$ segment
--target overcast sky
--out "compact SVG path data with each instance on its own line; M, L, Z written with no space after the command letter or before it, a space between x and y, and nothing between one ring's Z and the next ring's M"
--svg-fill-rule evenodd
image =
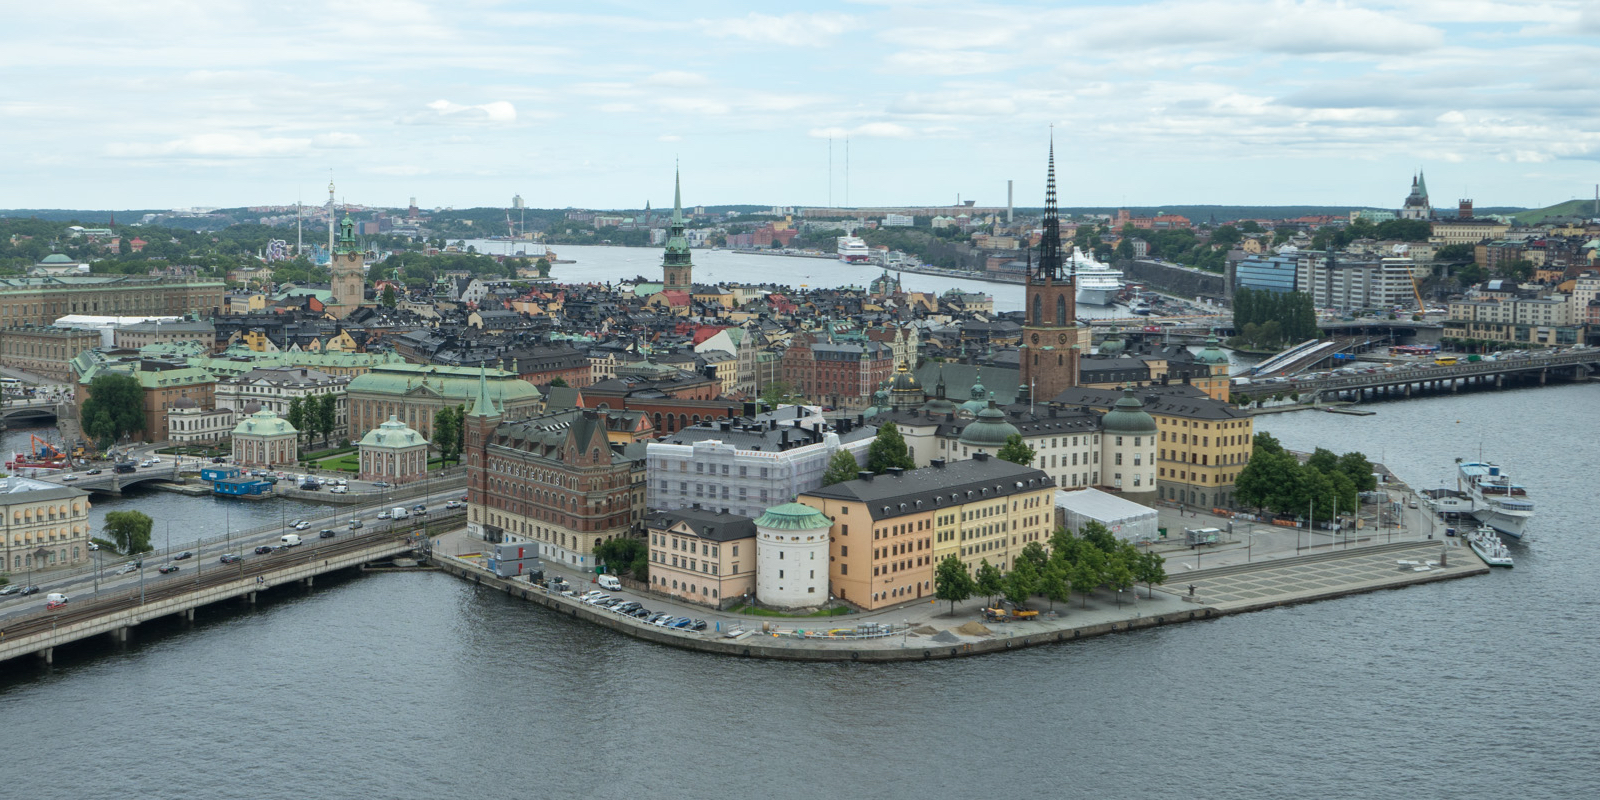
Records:
M1415 169L1424 168L1436 207L1469 195L1480 205L1544 205L1590 194L1600 177L1600 2L1495 0L1214 1L1026 3L561 3L405 0L149 0L20 2L6 2L0 42L0 207L128 208L321 202L331 175L349 202L402 206L414 195L422 207L506 205L517 192L535 207L671 205L673 160L683 163L685 203L829 203L829 136L833 139L832 203L846 204L845 137L850 141L849 203L1005 203L1006 179L1015 179L1018 205L1041 205L1047 138L1054 123L1063 205L1324 203L1398 207Z

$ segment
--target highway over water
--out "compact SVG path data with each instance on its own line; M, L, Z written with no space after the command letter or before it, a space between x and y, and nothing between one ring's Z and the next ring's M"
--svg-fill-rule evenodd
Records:
M1391 369L1378 368L1353 374L1333 374L1315 378L1290 378L1236 386L1233 391L1244 394L1255 394L1261 391L1292 391L1300 394L1304 403L1335 396L1358 400L1367 392L1397 392L1409 395L1414 390L1456 390L1463 386L1484 384L1503 385L1509 380L1547 382L1550 378L1583 379L1600 367L1600 349L1591 348L1548 355L1534 355L1444 366L1426 362L1414 366Z

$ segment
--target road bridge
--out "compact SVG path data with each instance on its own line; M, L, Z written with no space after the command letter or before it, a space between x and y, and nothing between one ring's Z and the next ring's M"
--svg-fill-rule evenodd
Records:
M0 408L0 428L13 423L31 423L57 420L62 417L72 417L71 403L64 401L59 402L46 399L27 400L23 399L13 399L5 402Z
M54 648L104 634L114 642L127 642L131 629L144 622L175 614L192 621L197 607L233 599L255 604L258 591L295 582L310 587L316 576L412 552L422 539L410 533L376 531L329 540L311 539L308 543L262 558L254 558L191 572L186 570L113 592L103 592L96 598L74 598L63 608L7 621L0 637L0 661L36 653L47 665L53 662Z
M1583 379L1600 368L1600 349L1586 349L1579 351L1442 366L1430 363L1399 369L1385 369L1311 379L1296 378L1237 387L1235 391L1245 394L1255 394L1261 390L1297 392L1308 403L1331 398L1358 401L1371 394L1377 396L1396 394L1407 397L1418 391L1457 391L1464 386L1491 386L1499 388L1511 382L1544 384L1551 378Z
M51 475L39 479L50 482L104 494L121 494L123 489L136 485L153 481L182 482L178 464L171 463L153 467L140 468L130 473L117 473L110 469L106 469L96 476L83 472L70 474L75 476L73 480L65 480L69 475Z

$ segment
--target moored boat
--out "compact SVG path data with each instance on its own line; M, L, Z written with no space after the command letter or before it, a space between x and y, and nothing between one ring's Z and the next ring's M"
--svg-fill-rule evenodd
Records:
M1472 550L1490 566L1507 567L1512 567L1514 563L1512 555L1495 530L1487 525L1481 525L1467 534L1466 538Z
M1534 514L1534 504L1528 498L1524 487L1511 481L1498 465L1485 462L1466 462L1458 464L1458 487L1474 501L1472 514L1477 520L1513 538L1521 539L1525 526Z

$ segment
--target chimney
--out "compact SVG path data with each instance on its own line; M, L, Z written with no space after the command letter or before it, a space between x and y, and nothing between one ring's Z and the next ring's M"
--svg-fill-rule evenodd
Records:
M732 423L728 421L722 421L720 425L721 431L726 432L730 432L732 428Z
M1473 204L1473 199L1460 199L1458 207L1458 219L1465 220L1474 219Z
M947 463L944 459L933 459L929 461L931 466L936 469L943 469Z
M892 476L899 479L905 471L903 468L895 467L889 467L886 471Z
M746 401L743 405L743 416L750 417L754 417L759 413L758 404L753 401Z
M973 453L972 460L979 461L988 461L989 455L985 452L980 451Z
M870 471L858 471L857 475L859 480L870 482L873 480L874 474Z

